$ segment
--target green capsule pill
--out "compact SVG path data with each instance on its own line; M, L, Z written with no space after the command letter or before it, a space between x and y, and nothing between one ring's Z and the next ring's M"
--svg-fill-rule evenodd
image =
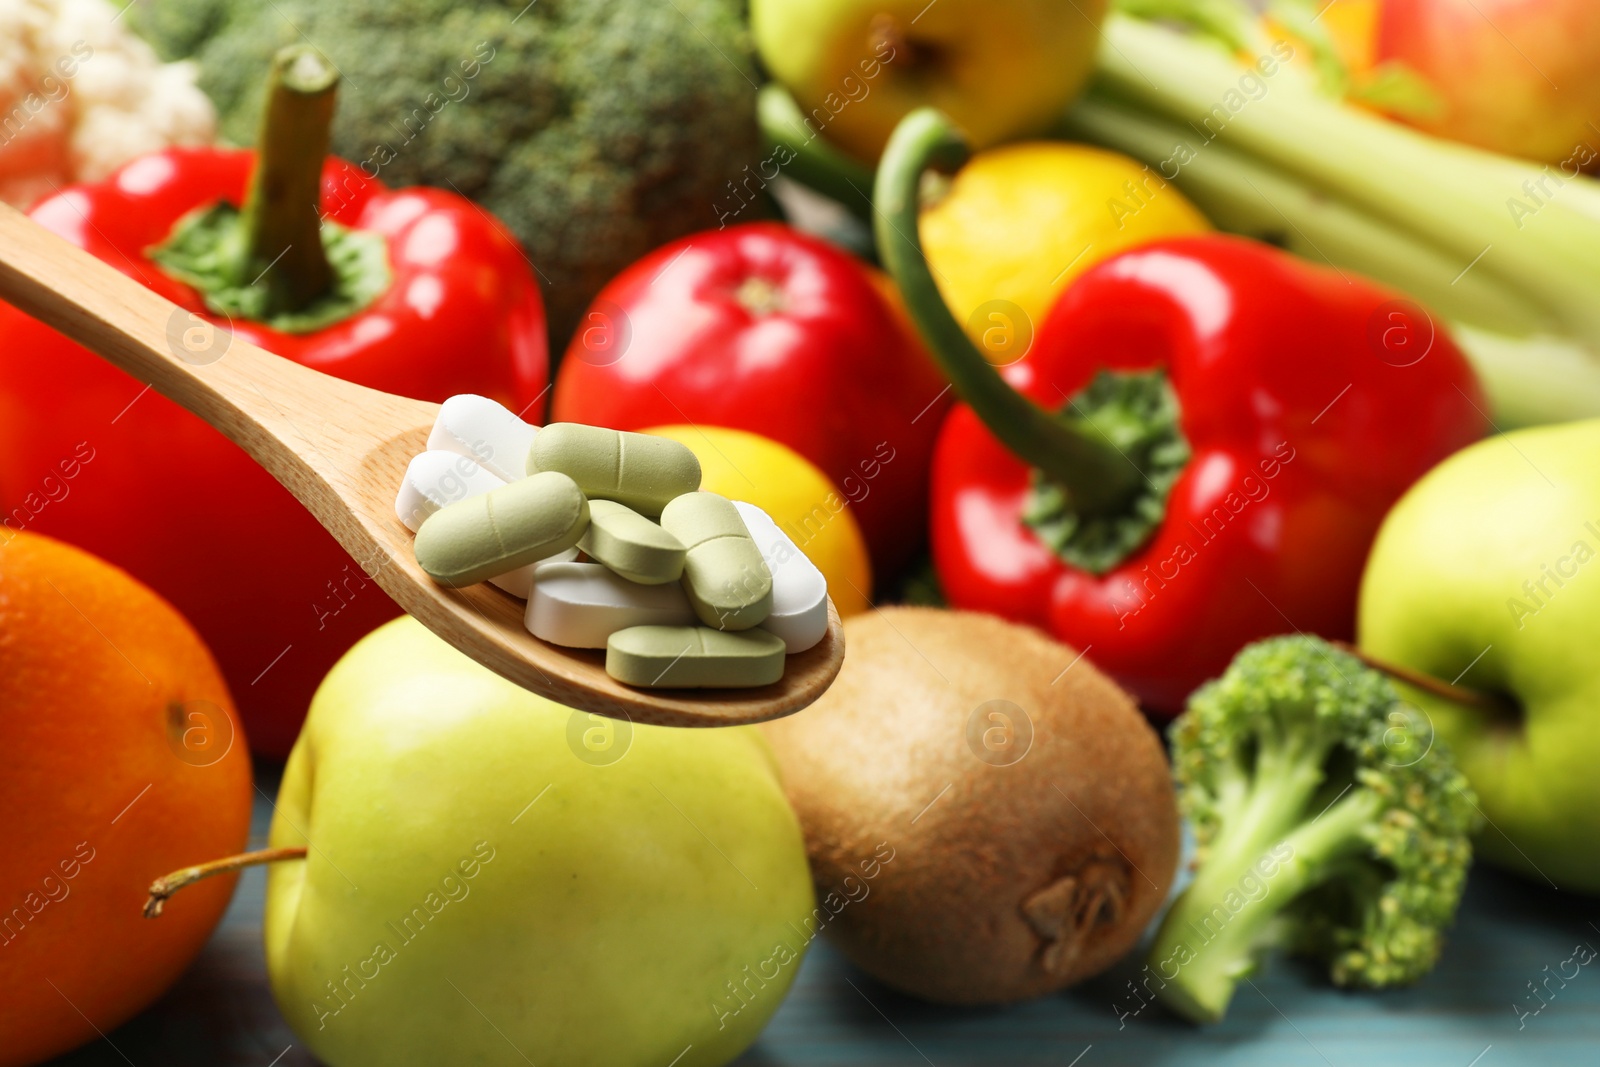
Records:
M578 542L589 522L589 503L574 480L563 474L546 471L444 507L427 518L417 532L413 548L421 568L442 585L458 588L501 575L568 549Z
M574 423L555 423L543 427L535 437L527 459L527 472L558 471L572 477L588 497L616 501L650 517L657 516L671 499L698 489L702 475L698 459L689 448L671 439Z
M668 503L661 516L661 526L683 543L687 551L682 582L697 616L705 625L719 630L745 630L760 624L772 610L772 582L770 570L732 501L707 491L683 494Z
M683 572L686 553L684 544L659 525L620 503L599 499L590 501L590 523L578 545L582 551L620 576L641 584L656 585L679 581Z
M782 639L764 630L728 632L697 626L641 625L613 632L607 642L606 669L610 676L625 684L647 688L745 687L766 685L779 681L784 672L786 647Z

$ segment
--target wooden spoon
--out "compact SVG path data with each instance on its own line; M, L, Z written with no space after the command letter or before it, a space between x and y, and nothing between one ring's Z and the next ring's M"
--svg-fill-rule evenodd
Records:
M605 674L602 652L558 648L534 637L523 628L523 602L485 584L455 591L435 584L414 561L411 535L394 514L394 499L407 462L423 448L439 405L383 393L321 374L222 332L11 209L0 205L0 296L190 410L235 442L291 492L402 608L458 649L516 684L571 707L636 722L678 726L719 726L765 721L792 713L816 700L840 671L844 652L843 628L830 602L828 635L816 647L788 658L783 680L770 686L738 690L641 690L621 685Z

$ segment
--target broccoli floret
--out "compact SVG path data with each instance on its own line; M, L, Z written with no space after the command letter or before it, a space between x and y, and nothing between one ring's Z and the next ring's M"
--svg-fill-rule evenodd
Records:
M1198 689L1170 731L1182 808L1197 834L1196 877L1166 915L1151 950L1150 967L1158 998L1178 1014L1198 1023L1222 1018L1239 981L1254 970L1259 954L1275 945L1325 961L1336 985L1379 988L1414 982L1433 968L1462 893L1478 816L1475 795L1420 713L1401 702L1389 679L1318 638L1295 636L1266 640L1242 650L1221 678Z
M138 27L167 58L193 57L201 67L200 83L218 105L223 136L236 143L253 143L269 58L282 45L306 40L325 53L345 76L334 127L333 150L392 185L428 184L465 193L504 221L522 241L540 276L555 342L563 342L598 289L626 265L664 242L717 224L728 211L744 222L762 208L758 176L762 159L751 48L739 0L342 0L149 0L134 7Z

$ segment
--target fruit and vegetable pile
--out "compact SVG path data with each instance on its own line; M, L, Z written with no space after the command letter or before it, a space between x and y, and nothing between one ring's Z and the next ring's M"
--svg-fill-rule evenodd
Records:
M1164 1057L1249 1055L1249 1037L1213 1040L1247 990L1309 1039L1277 1002L1284 974L1389 1016L1444 980L1475 879L1501 878L1511 916L1600 893L1600 479L1600 6L1581 0L595 0L583 3L416 0L0 0L0 199L172 303L153 335L198 376L226 370L234 337L328 376L442 406L372 489L431 581L511 603L533 642L594 657L640 698L761 691L842 622L844 667L810 707L756 726L670 729L565 706L507 681L400 612L381 587L392 559L353 559L289 492L199 416L12 306L0 304L0 1066L42 1064L98 1041L125 1056L117 1036L212 952L240 878L265 879L256 960L299 1053L331 1067L521 1063L658 1067L789 1061L764 1033L808 960L827 951L864 1005L1004 1006L1117 983L1095 1002L1116 1029L1161 1026ZM1519 1033L1597 956L1580 924L1571 956L1506 989ZM1023 1062L992 1014L967 1062ZM1049 1062L1124 1062L1068 1040ZM1440 1051L1399 1039L1382 1054L1408 1063ZM160 1052L179 1063L194 1034L170 1032Z

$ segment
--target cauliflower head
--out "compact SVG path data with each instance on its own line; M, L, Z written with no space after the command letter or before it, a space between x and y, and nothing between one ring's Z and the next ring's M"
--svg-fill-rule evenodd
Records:
M99 180L134 157L174 145L199 145L211 142L216 122L214 109L197 84L198 68L187 62L163 63L108 0L0 0L0 199L21 209L68 183Z

